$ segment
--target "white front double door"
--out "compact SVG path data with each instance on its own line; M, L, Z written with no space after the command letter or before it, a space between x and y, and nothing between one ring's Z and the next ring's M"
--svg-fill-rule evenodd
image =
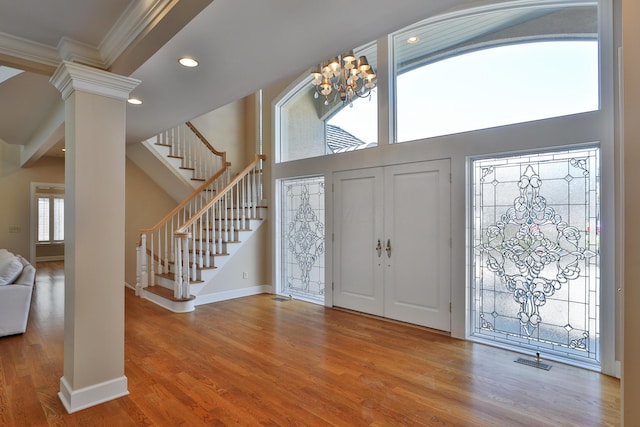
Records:
M375 168L338 172L334 174L334 190L333 305L450 332L450 163L448 159Z

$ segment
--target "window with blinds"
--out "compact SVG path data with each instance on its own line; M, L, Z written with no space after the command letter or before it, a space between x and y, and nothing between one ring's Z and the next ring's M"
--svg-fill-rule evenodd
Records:
M38 196L38 227L37 231L38 239L38 243L54 243L64 241L64 198L60 196L48 195Z

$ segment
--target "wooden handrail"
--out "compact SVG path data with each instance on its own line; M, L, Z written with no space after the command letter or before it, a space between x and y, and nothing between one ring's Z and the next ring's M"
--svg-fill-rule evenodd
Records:
M226 163L226 152L220 152L215 149L208 141L195 127L190 121L187 121L186 124L194 133L209 150L214 154L222 157L223 161L223 163Z
M187 232L187 230L194 222L200 218L200 216L209 209L226 194L226 191L222 191L205 204L201 209L190 218L179 228L175 230L174 235ZM254 161L237 174L235 178L228 183L226 187L228 189L233 188L234 186L254 169L259 160L265 160L267 156L260 154L256 154Z
M156 231L167 221L196 197L207 187L226 172L230 165L230 163L225 163L225 167L220 170L206 181L200 186L189 196L178 205L166 215L153 227L140 230L140 234L147 233L151 233Z

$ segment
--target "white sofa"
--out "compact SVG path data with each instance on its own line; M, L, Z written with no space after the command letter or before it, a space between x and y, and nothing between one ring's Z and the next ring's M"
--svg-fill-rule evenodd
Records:
M35 268L25 259L21 255L16 255L4 249L0 249L0 337L4 336L24 333L26 330L33 288L35 281Z

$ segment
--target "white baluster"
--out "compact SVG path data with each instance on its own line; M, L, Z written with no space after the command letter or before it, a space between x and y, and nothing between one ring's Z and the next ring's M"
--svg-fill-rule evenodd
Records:
M161 229L158 229L157 234L157 272L158 274L162 274L162 267L163 269L162 262L162 254L161 233Z
M170 238L168 237L170 236L168 227L168 223L169 222L165 223L164 232L164 248L163 269L163 273L167 273L169 272L168 268L169 262L169 248L168 246Z
M257 187L258 195L258 199L257 204L262 203L263 197L263 192L262 194L263 188L263 169L261 168L256 172L258 175L258 189Z
M223 198L224 200L224 204L223 209L224 209L223 213L224 217L224 225L223 229L226 234L226 239L224 239L228 242L231 240L229 236L228 215L228 194L229 193L225 194Z
M228 194L229 199L229 203L228 210L230 216L229 229L229 241L235 241L235 227L234 223L235 221L234 216L235 218L234 207L235 203L234 202L234 187L231 187Z
M241 197L239 203L241 227L244 230L248 229L248 226L245 215L246 197L245 185L246 181L246 176L243 176L239 184L241 188Z
M141 246L139 245L137 246L136 247L136 274L135 291L135 295L140 297L141 291Z
M222 231L223 219L222 212L223 200L219 199L216 204L218 213L216 220L217 236L218 242L217 251L218 255L223 253L223 248L222 237L223 229Z
M174 284L174 297L179 298L182 293L183 277L182 257L183 247L183 240L181 234L176 233L175 238L175 246L176 250L175 257L176 261L175 265Z
M149 273L150 271L149 279L149 283L150 287L155 285L155 280L154 267L155 269L154 261L155 257L154 256L154 242L153 233L150 237L150 242L151 248L150 246L149 267Z
M206 239L205 246L206 250L205 257L205 265L207 268L211 267L211 244L210 231L211 233L210 224L210 209L207 209L206 214L206 224L205 233Z
M197 222L198 222L198 231L199 229L198 238L198 265L201 269L203 266L203 242L204 238L203 231L203 222L201 217Z
M251 177L252 185L251 204L252 214L252 218L257 218L257 190L256 186L257 174L256 168L253 168L253 173Z
M195 281L197 277L197 256L196 237L197 225L195 224L200 221L198 221L191 226L191 236L192 236L191 240L192 244L191 245L192 249L191 251L192 255L191 260L192 258L191 265L191 278Z
M170 242L170 257L171 257L170 261L175 263L176 258L175 257L175 239L171 237L174 235L175 227L174 221L175 217L176 216L172 216L170 222L170 233L167 237L167 238Z
M140 296L142 290L148 286L147 253L147 238L146 234L142 234L141 239L141 243L138 249L139 276L137 277L136 290L136 295Z
M194 173L195 172L195 168L193 152L193 147L190 140L186 137L185 130L185 126L181 126L179 129L181 134L181 137L184 141L185 147L187 151L188 165L188 167L193 169Z
M171 148L172 155L178 157L180 154L179 148L177 145L177 143L173 137L173 131L168 129L165 133L166 139Z

